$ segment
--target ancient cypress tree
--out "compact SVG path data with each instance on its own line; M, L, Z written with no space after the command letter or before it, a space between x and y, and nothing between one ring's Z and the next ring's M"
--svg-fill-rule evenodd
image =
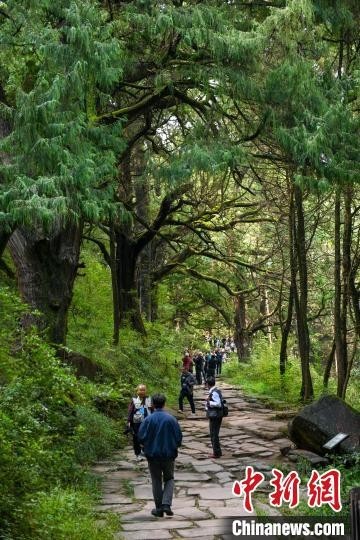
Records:
M67 312L71 301L73 284L78 269L83 220L95 222L116 213L117 209L112 200L111 180L116 173L116 153L122 149L121 126L96 125L93 120L97 102L109 101L109 92L121 73L121 52L118 42L112 38L112 27L106 24L106 15L94 2L74 1L63 1L51 7L45 2L29 3L27 17L23 7L13 3L9 5L9 17L3 25L2 39L9 56L2 82L6 109L11 125L10 134L1 141L1 150L6 157L1 170L0 199L3 232L15 231L10 238L9 245L17 270L20 292L29 304L44 314L37 323L49 326L49 339L56 343L65 343ZM12 75L17 68L19 72L16 82L20 86L14 94L12 87ZM18 47L24 47L22 58L16 58ZM18 31L14 33L14 26L19 25Z

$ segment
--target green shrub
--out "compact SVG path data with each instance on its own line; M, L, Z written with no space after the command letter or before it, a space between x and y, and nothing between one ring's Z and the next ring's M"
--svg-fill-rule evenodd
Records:
M118 433L119 429L113 421L87 406L78 406L75 410L78 424L75 431L74 440L74 454L77 462L84 464L93 463L96 459L106 457L118 443L120 438Z
M296 405L300 402L301 376L301 372L300 359L293 356L289 356L286 366L286 371L284 375L280 375L279 368L279 353L280 343L276 342L270 345L266 339L259 338L254 344L249 363L239 363L237 359L233 359L224 365L223 371L226 377L232 382L241 386L244 392L260 396L266 396L270 400L279 400L285 403ZM315 396L319 397L324 391L321 375L313 364L311 368ZM328 392L335 392L335 385L334 381L330 381Z
M77 380L69 367L63 366L50 346L44 342L35 330L23 331L17 323L26 309L11 291L3 288L0 292L0 304L3 308L0 314L1 359L0 378L1 383L0 404L0 438L1 442L0 461L0 537L11 538L85 538L85 536L66 536L66 530L57 525L51 534L44 529L44 534L32 535L32 516L37 512L50 531L51 517L48 523L45 515L52 503L56 506L58 513L64 515L69 511L69 519L62 520L70 526L76 515L76 505L83 505L84 529L94 520L83 501L81 493L77 502L77 492L68 495L69 485L86 486L85 470L83 466L109 453L117 440L119 430L115 423L95 410L93 403L93 395L101 391L83 381ZM51 494L54 486L59 486L60 492ZM100 534L88 538L109 538ZM72 507L74 516L70 519L70 511ZM62 501L65 506L61 511Z
M19 540L31 538L38 538L42 540L113 540L114 532L119 528L116 516L112 515L98 519L93 511L94 499L84 492L70 488L64 489L56 486L50 492L38 494L25 504L24 515L28 530L20 531Z

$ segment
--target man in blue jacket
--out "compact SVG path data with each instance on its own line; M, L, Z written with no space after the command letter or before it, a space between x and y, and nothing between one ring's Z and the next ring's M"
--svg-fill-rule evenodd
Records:
M177 449L181 444L182 438L182 433L179 425L176 419L171 415L163 410L166 399L163 394L156 394L152 396L152 403L154 410L153 414L147 417L142 423L138 433L138 439L144 448L144 453L148 461L149 470L151 475L153 495L156 507L150 512L157 517L163 517L164 512L170 516L174 514L171 509L174 486L174 470L175 458L178 456Z

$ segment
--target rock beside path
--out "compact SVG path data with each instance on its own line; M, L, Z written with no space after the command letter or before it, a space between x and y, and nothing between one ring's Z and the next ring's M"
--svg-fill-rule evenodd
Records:
M359 437L360 429L360 413L346 404L343 400L334 396L324 396L310 405L303 408L295 417L289 425L289 434L291 439L299 448L312 451L323 456L328 451L322 447L326 443L333 437L339 433L345 433L350 435L336 447L336 452L345 453L360 451L360 441Z

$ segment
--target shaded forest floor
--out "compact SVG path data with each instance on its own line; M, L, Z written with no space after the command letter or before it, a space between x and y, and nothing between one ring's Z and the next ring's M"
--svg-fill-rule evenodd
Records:
M136 462L131 445L113 455L112 459L97 464L93 471L102 479L102 499L97 510L119 514L123 527L113 538L128 540L184 538L194 538L198 540L227 538L222 532L222 517L248 515L243 509L242 500L232 496L233 480L243 480L246 466L251 465L265 475L265 480L253 496L255 510L254 515L279 515L278 511L268 505L268 493L274 489L269 484L272 466L276 465L284 470L286 460L280 453L280 447L290 443L285 435L287 428L287 419L278 419L276 413L254 398L247 398L236 388L221 382L221 388L229 406L229 416L223 420L220 436L223 454L221 459L209 459L208 454L212 452L208 431L208 421L205 417L204 402L206 391L201 387L195 388L196 416L191 417L189 406L185 403L186 414L179 419L183 433L183 443L176 461L173 517L153 518L150 513L154 506L150 480L146 460Z

